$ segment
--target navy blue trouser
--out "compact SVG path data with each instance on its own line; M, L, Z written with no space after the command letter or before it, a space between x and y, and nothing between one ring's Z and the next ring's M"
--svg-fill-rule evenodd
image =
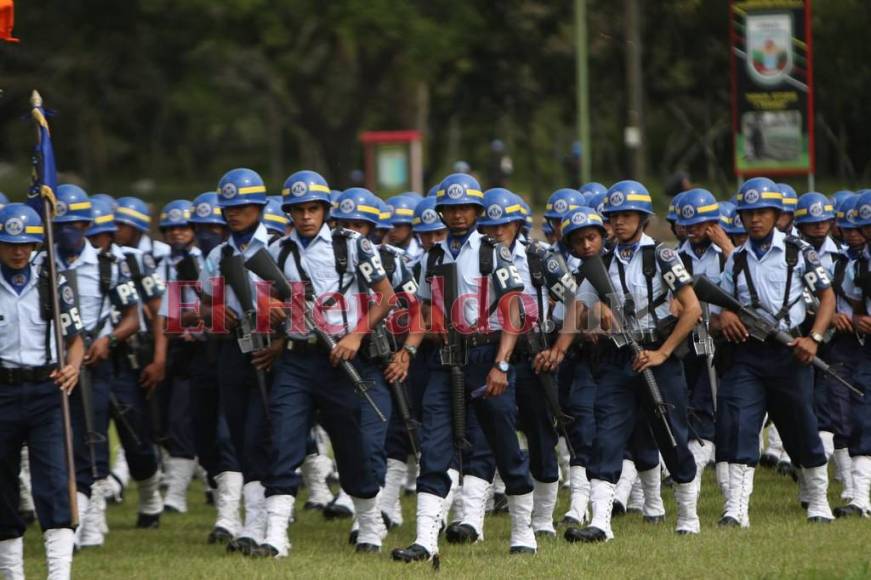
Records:
M425 341L409 366L409 373L405 383L407 397L412 417L419 425L421 417L422 400L427 378L427 358L432 351L432 347ZM412 452L408 434L398 411L392 413L388 428L386 447L387 457L405 462Z
M692 352L683 359L686 380L689 391L689 413L690 435L691 439L701 439L709 441L713 441L715 437L715 414L713 397L705 356L697 356Z
M547 407L539 378L534 372L529 361L522 361L514 364L516 397L518 410L518 429L524 433L527 439L530 474L538 481L548 483L556 482L560 476L556 454L557 434L553 426L551 414Z
M835 448L846 448L849 443L852 430L852 410L853 404L851 392L837 381L815 370L814 385L814 408L818 422L819 430L833 433ZM864 355L863 348L853 334L836 333L831 341L820 354L841 377L851 381Z
M871 342L866 337L866 344L862 347L861 352L857 354L858 358L852 374L848 379L855 385L862 389L864 395L861 399L854 396L852 406L852 431L848 448L851 456L871 455Z
M262 481L269 471L270 449L271 443L265 409L258 389L255 371L249 356L240 351L236 339L221 340L220 356L218 362L218 378L220 409L226 420L233 446L237 453L242 474L245 482ZM314 381L318 375L313 374L308 379Z
M387 421L381 419L378 414L368 402L364 402L361 408L361 425L368 458L376 480L381 487L385 483L387 454L385 446L389 424L392 420L392 399L389 388L384 379L382 371L373 363L361 360L357 363L362 377L368 384L368 393ZM350 383L346 377L345 388L351 388Z
M452 432L450 372L441 365L439 355L436 351L430 359L430 372L423 402L423 420L421 436L421 448L420 473L417 484L417 491L446 497L452 483L447 473L455 454ZM470 402L493 453L499 473L506 485L508 495L519 495L531 492L533 488L529 474L527 457L521 451L516 433L516 401L513 380L509 380L509 388L500 396L489 398L478 398ZM471 393L486 384L486 377L493 365L497 349L496 344L471 348L468 355L468 363L464 368L466 393Z
M83 367L91 372L91 391L94 445L96 464L96 479L92 472L90 447L87 443L90 436L87 430L80 383L70 396L71 420L73 430L74 460L76 471L77 490L90 497L91 487L95 480L109 477L109 448L108 437L109 415L109 393L112 376L112 360L104 360L91 367Z
M656 447L651 443L641 443L651 430L665 463L676 483L687 483L695 479L696 465L688 446L687 389L681 361L672 356L661 365L652 370L664 400L669 407L667 418L677 446L672 448L660 419L656 415L643 376L632 370L633 355L629 348L618 349L610 346L603 352L601 364L597 365L594 376L597 386L595 405L596 435L592 462L587 468L588 478L603 480L616 484L620 477L625 450L628 446L646 449L649 453L638 453L633 449L636 464L642 463L640 470L653 468L645 463L652 461L653 455L650 451Z
M195 439L191 407L190 379L191 373L191 363L194 358L197 343L176 340L171 342L168 355L167 378L162 386L161 397L163 407L165 446L170 456L179 458L192 459L196 457Z
M147 393L138 382L138 375L125 360L117 360L111 379L110 388L118 403L118 408L111 408L111 413L129 468L131 477L138 481L144 480L154 475L158 468L158 456L153 442L146 398ZM123 413L123 421L118 417L119 413Z
M42 530L71 527L71 513L67 485L67 470L64 457L63 424L58 386L51 381L39 383L27 383L19 385L5 385L0 388L0 541L20 537L25 533L26 525L18 514L20 457L22 445L26 442L28 446L33 497L37 514Z
M218 343L213 339L210 341L200 342L195 345L190 362L190 405L194 444L196 456L211 480L220 473L227 471L241 472L226 420L220 410L217 365L217 351Z
M792 349L776 343L752 341L736 345L732 363L722 378L718 395L717 429L716 438L717 460L755 466L759 458L759 434L767 411L781 436L785 449L794 463L805 468L819 467L827 462L818 431L818 423L813 407L813 370L795 360Z
M496 461L473 406L467 404L466 421L466 436L469 446L462 451L462 465L457 460L457 454L452 458L451 466L463 475L469 475L490 482L494 480L496 469Z
M570 440L576 456L571 459L570 465L585 467L591 462L596 431L594 408L597 389L588 357L581 354L580 358L566 359L561 365L558 374L558 378L560 390L560 403L564 412L574 418L568 430Z
M297 495L301 477L296 471L308 453L309 433L317 413L318 421L330 437L339 472L341 487L352 497L372 498L378 493L380 485L373 455L372 438L363 431L364 409L368 404L358 394L341 368L333 367L325 351L303 353L285 352L275 364L270 403L274 442L271 456L269 473L264 482L267 495ZM364 380L383 383L379 370L369 363L358 358L353 363ZM389 418L390 406L381 409Z

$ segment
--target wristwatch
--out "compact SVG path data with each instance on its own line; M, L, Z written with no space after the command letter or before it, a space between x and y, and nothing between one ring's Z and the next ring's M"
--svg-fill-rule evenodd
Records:
M506 373L509 371L510 367L509 363L506 361L498 361L494 363L494 368L495 368L504 373Z
M411 358L415 357L418 351L417 347L414 346L409 344L403 344L402 349L409 353Z
M824 342L824 337L820 333L814 332L812 331L809 335L809 336L812 340L818 344L820 344Z

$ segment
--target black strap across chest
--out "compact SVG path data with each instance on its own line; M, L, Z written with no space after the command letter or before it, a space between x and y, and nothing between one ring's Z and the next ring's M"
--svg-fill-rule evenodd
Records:
M784 292L780 310L775 315L776 320L785 320L788 327L790 324L789 312L790 304L789 299L794 271L798 261L798 254L799 248L797 244L789 240L785 240L785 260L787 267L787 274ZM743 272L746 280L748 292L751 300L751 306L755 309L760 309L762 305L755 285L747 265L747 250L735 252L733 263L733 272L734 294L737 299L738 291L738 276Z

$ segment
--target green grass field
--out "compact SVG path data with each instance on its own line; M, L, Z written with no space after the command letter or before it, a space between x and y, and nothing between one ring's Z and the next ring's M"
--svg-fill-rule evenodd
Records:
M871 578L871 520L841 520L827 526L808 524L796 499L797 487L791 480L760 468L751 502L751 528L744 530L716 528L722 504L711 470L706 471L700 508L702 534L695 537L676 536L672 530L675 516L671 490L662 488L668 513L666 526L649 526L633 513L614 520L616 539L605 545L570 545L561 539L540 541L538 555L531 557L508 556L509 516L493 516L486 518L486 542L472 546L451 546L442 541L440 576L471 578L556 578L571 577L620 578ZM110 533L103 548L87 550L77 555L72 568L75 579L166 579L175 578L232 579L301 577L348 578L432 577L430 564L403 564L391 562L388 551L413 540L414 498L404 498L405 526L390 532L381 555L357 555L347 543L348 520L326 522L319 512L299 511L290 531L293 547L289 558L278 560L253 560L225 552L223 548L204 542L213 520L213 509L205 504L199 483L193 484L190 496L190 513L164 515L160 530L135 530L135 490L130 490L123 505L109 507ZM43 551L38 526L31 526L26 535L26 572L30 578L44 577ZM836 482L831 485L830 497L833 507L841 503L837 496L841 488ZM569 498L562 491L557 513L562 515Z

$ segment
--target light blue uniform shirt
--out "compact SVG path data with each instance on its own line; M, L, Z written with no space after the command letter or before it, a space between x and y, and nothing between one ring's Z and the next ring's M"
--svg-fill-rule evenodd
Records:
M687 239L678 249L678 254L686 254L690 258L692 265L692 275L695 280L703 275L715 284L719 284L721 276L721 261L722 250L713 243L709 244L701 256L697 255L690 242Z
M269 233L263 223L259 224L249 242L242 249L237 246L232 235L225 241L213 248L204 261L199 280L204 294L212 297L212 278L221 277L220 264L224 247L229 245L233 250L233 255L241 254L246 261L262 248L267 248L269 241ZM225 306L231 309L238 315L242 315L242 309L236 295L229 284L225 282L224 289L224 298ZM250 283L252 301L256 307L256 283L262 280L246 269Z
M163 295L158 314L163 317L168 317L169 288L169 284L178 281L177 275L176 266L184 257L171 255L164 260L163 269L164 275L168 275L167 291ZM182 289L180 296L180 301L187 304L198 302L198 297L192 286L186 285ZM188 253L192 256L198 265L200 272L204 270L204 257L201 250L198 247L194 246L190 248Z
M861 288L857 286L856 281L858 259L851 259L847 266L842 284L842 289L845 295L850 299L857 301L863 301L863 293ZM871 254L867 245L862 252L863 260L871 260ZM865 299L865 313L871 313L871 299ZM850 305L849 314L853 313L852 305ZM841 310L839 306L839 312L849 313L845 310ZM839 296L839 305L841 299Z
M155 262L159 265L163 259L169 256L171 252L170 246L164 242L158 240L154 240L147 234L143 234L141 237L137 248L144 253L149 254L153 257Z

